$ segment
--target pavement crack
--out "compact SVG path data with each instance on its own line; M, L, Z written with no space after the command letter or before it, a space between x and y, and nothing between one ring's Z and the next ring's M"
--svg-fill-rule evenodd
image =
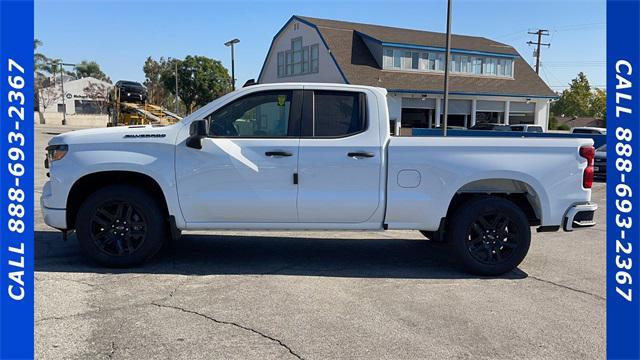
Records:
M115 341L112 341L111 344L111 348L109 354L107 354L107 356L109 359L113 358L114 353L115 355L116 349Z
M529 275L528 277L535 280L556 286L569 290L576 292L594 297L600 300L606 301L606 298L602 296L589 292L575 288L565 285L548 280L543 279L535 276Z
M187 313L193 314L204 318L219 324L228 325L232 326L251 332L271 341L276 343L280 346L284 348L292 355L298 359L304 360L303 358L292 350L291 348L280 340L276 338L270 336L259 331L243 325L234 322L221 320L216 319L208 315L195 311L176 306L161 304L153 302L152 305L163 308L167 308L176 310Z

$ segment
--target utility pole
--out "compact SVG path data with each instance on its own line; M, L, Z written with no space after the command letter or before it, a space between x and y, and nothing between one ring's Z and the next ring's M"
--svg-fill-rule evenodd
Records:
M178 78L178 61L176 58L175 63L175 113L179 115L179 107Z
M537 43L530 41L527 42L528 45L532 45L536 44L537 46L535 53L536 59L536 65L535 70L537 74L539 74L540 62L540 54L541 46L545 46L550 47L551 43L541 43L542 38L543 34L544 36L548 36L549 34L548 30L542 29L540 29L535 32L528 32L528 34L537 35Z
M443 136L446 137L447 135L448 111L448 103L449 81L450 56L451 48L451 32L452 4L452 0L448 0L447 13L447 20L446 41L445 64L444 87L444 101L443 130Z

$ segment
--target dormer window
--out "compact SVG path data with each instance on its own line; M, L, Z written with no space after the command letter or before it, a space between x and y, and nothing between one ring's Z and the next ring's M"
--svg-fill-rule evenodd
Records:
M410 49L387 47L385 45L383 53L383 69L388 70L418 71L423 72L444 72L444 52L436 50L428 50ZM453 52L450 58L450 70L452 74L465 74L477 76L493 76L498 77L513 78L513 64L514 58L505 56L477 55Z

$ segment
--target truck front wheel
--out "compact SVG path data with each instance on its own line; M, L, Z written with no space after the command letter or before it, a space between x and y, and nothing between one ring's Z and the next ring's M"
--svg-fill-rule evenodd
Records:
M79 209L76 220L76 231L80 247L84 255L102 265L110 267L127 267L137 265L155 255L162 246L167 236L167 229L165 217L157 200L143 190L133 186L125 185L113 185L101 189L90 195L84 202Z
M454 214L449 226L449 239L464 267L471 272L483 275L499 275L510 271L517 267L525 257L529 249L531 236L530 227L526 216L520 208L512 202L504 198L492 196L483 196L469 201L461 205Z

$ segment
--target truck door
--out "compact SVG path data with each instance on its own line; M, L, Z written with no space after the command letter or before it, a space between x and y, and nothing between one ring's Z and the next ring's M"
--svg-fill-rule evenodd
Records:
M253 92L223 106L205 118L209 123L209 136L202 140L202 149L191 149L183 143L177 146L176 159L177 186L181 209L188 223L271 223L275 222L294 223L298 221L296 208L297 188L292 179L297 172L302 91L300 86L300 90L274 90Z
M302 128L299 159L298 212L299 221L305 223L358 223L367 222L381 205L382 161L382 146L376 104L368 103L366 93L357 91L311 90L305 89L302 114Z

